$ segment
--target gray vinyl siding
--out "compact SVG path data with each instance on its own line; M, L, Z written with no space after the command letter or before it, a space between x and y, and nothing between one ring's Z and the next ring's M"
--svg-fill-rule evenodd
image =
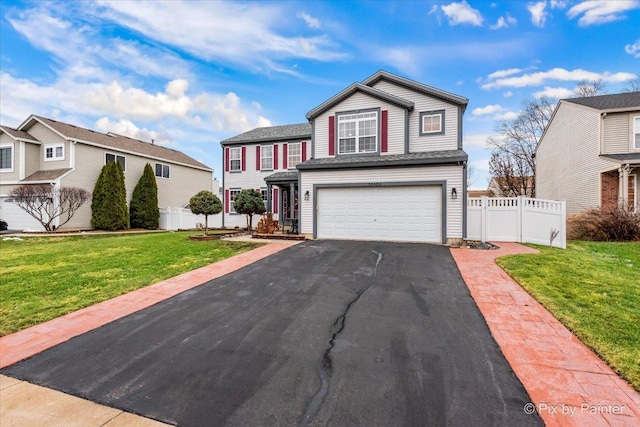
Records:
M34 125L26 130L42 144L39 147L39 163L38 170L44 170L68 168L72 167L70 159L70 143L45 126L38 122L35 122ZM45 148L51 144L64 144L64 160L44 161L45 155Z
M447 225L446 238L462 238L463 208L462 186L463 180L463 166L442 166L432 167L412 167L368 169L316 171L302 171L300 194L304 194L307 190L312 196L314 184L338 184L381 182L440 181L447 181L445 202L447 215ZM307 234L313 234L313 196L307 201L301 198L301 232ZM458 198L453 201L450 196L453 187L457 188Z
M404 140L405 124L405 110L396 106L366 95L360 92L356 92L351 97L336 105L326 112L318 117L314 120L315 144L315 158L327 158L333 156L329 156L328 135L328 125L329 117L335 115L336 112L343 112L378 108L388 111L388 152L380 155L397 154L404 154L405 138ZM336 138L338 128L336 120ZM378 119L380 125L380 116ZM380 139L377 144L380 145Z
M25 143L25 177L27 177L39 170L40 160L39 156L40 154L41 146L36 144L30 143Z
M630 144L630 114L626 113L615 113L613 114L608 114L603 120L603 141L602 154L617 154L629 152Z
M561 101L559 106L541 141L536 154L536 198L567 201L567 214L573 214L600 205L600 171L615 168L617 164L599 158L600 150L598 137L600 130L600 116L598 111L585 107Z
M446 102L439 99L430 97L385 80L382 80L374 86L375 88L394 95L414 103L415 107L409 117L409 152L417 152L447 150L456 150L458 146L458 106ZM431 111L436 111L439 110L445 110L444 134L420 136L420 112Z

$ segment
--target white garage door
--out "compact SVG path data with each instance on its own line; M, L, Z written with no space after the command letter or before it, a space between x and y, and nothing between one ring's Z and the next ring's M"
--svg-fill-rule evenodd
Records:
M11 198L1 197L0 200L0 218L4 219L8 224L8 228L11 230L24 231L22 230L39 231L43 231L44 229L40 223L28 214L17 205L13 203Z
M441 202L442 194L440 186L391 186L387 187L367 187L319 188L317 194L317 238L360 240L430 242L442 243L442 233Z

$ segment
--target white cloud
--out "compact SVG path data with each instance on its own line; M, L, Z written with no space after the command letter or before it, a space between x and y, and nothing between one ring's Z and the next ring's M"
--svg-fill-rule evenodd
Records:
M579 26L585 26L603 24L619 20L625 18L622 13L633 9L640 8L640 2L636 0L588 0L571 7L567 13L567 16L572 19L581 16L578 21Z
M496 114L493 119L496 120L510 120L515 118L518 117L518 113L516 112L509 111L504 113L498 114Z
M636 78L636 75L624 72L612 73L608 72L598 73L580 69L568 70L561 68L555 68L548 71L543 71L531 73L526 73L519 76L510 76L502 78L491 78L494 73L488 77L489 81L481 86L484 90L496 89L506 87L517 87L540 86L549 81L571 81L594 80L601 80L605 82L619 83Z
M535 98L540 98L545 97L555 99L563 99L571 97L575 93L571 90L563 87L553 87L545 86L544 90L532 93Z
M484 115L488 115L496 113L502 110L503 108L498 104L492 104L484 107L475 108L472 112L472 115L477 116Z
M160 134L156 131L152 131L145 128L140 128L128 119L121 119L116 122L112 122L108 117L102 117L96 121L95 125L97 130L107 133L111 132L117 134L148 142L152 142L162 145L170 145L171 141L164 136L159 138Z
M547 4L545 0L534 3L528 3L527 8L531 15L531 20L534 25L541 28L545 25L547 15L546 8Z
M464 134L463 139L463 147L467 148L470 147L486 148L486 144L487 138L491 135L487 134Z
M524 69L518 68L510 68L512 69L500 70L499 70L490 74L489 74L488 78L491 79L501 78L520 73L520 72L524 71Z
M513 92L512 91L508 91L503 94L504 99L505 98L509 98L513 96Z
M489 27L493 30L504 28L506 28L509 26L514 25L518 22L517 21L514 17L510 16L508 13L503 17L499 17L497 23Z
M449 25L470 24L477 26L482 26L483 18L481 14L478 10L474 9L464 0L461 3L455 3L455 2L445 6L441 6L441 9L449 19Z
M321 23L319 19L312 16L304 12L300 12L298 15L299 18L303 19L308 26L309 28L316 29L320 29L321 27Z
M319 61L331 61L343 59L346 55L336 50L333 43L327 35L303 36L289 36L279 33L282 23L288 21L290 12L285 5L266 2L250 3L234 3L221 1L211 2L197 2L178 0L169 2L152 2L108 1L101 2L97 12L101 17L138 32L151 39L182 49L199 58L210 61L215 60L249 67L257 71L296 74L291 68L283 65L282 61L290 59L307 59ZM176 20L182 24L175 25Z
M551 8L554 9L565 9L568 4L568 0L551 0L550 3Z
M632 55L636 58L640 58L640 39L635 41L637 42L631 44L627 44L625 47L625 52L628 54Z

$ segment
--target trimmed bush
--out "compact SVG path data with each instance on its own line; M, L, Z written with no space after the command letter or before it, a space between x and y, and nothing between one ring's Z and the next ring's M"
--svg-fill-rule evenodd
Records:
M592 209L568 218L567 223L567 235L569 239L576 240L605 241L629 241L640 240L640 213L631 211L627 209L619 207L613 208L600 208Z
M129 209L130 217L130 224L132 228L157 229L159 226L159 219L160 215L158 205L158 191L157 184L153 168L148 162L144 169L143 173L134 189Z
M247 221L247 228L250 232L252 229L252 219L253 215L266 213L266 209L260 191L253 189L242 189L238 195L234 198L234 209L236 213L246 215Z
M102 169L99 177L94 188L91 207L92 211L91 225L96 229L113 231L118 230L127 229L129 224L129 213L127 205L124 173L119 162L108 162Z
M216 195L209 191L203 190L193 196L190 200L189 205L191 212L197 215L201 214L205 215L205 235L208 233L208 216L219 214L223 210L222 202Z

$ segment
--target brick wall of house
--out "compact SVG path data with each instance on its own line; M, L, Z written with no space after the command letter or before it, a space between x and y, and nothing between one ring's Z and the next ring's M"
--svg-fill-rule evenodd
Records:
M619 184L618 171L612 171L608 172L601 173L601 208L616 208L618 201L618 196Z

